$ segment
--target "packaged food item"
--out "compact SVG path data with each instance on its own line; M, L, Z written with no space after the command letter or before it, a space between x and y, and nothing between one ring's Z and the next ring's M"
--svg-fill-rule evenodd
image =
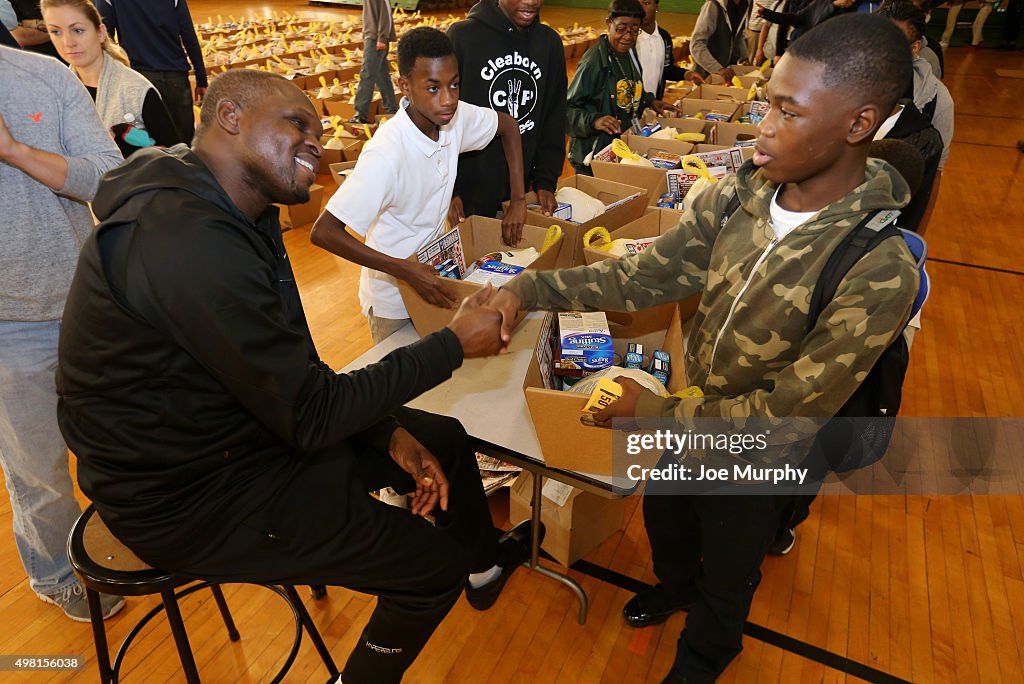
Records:
M572 205L565 202L557 202L555 210L552 215L552 217L564 220L573 220ZM537 212L542 212L542 206L538 203L531 203L526 207Z
M581 376L613 366L614 349L606 315L602 312L564 312L558 314L558 337L556 349L555 374Z
M652 150L648 156L650 162L655 168L670 169L680 168L682 156L677 154L658 150Z
M571 205L571 220L577 223L584 223L604 213L606 209L605 205L599 200L574 187L565 186L557 190L555 197L558 202Z
M608 377L602 377L598 382L583 410L585 413L596 413L612 404L622 396L623 390L621 385Z
M482 284L491 283L497 288L505 284L515 276L524 270L524 266L503 263L500 261L488 260L481 264L467 275L464 280L470 282Z
M624 365L625 368L632 368L641 369L646 365L644 362L644 347L642 343L629 343L627 347L627 352L625 356Z

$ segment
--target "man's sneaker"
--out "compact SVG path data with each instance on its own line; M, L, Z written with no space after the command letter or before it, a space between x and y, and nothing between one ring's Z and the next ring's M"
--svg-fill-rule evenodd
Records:
M796 537L794 528L786 528L779 532L769 548L768 553L775 556L782 556L788 554L795 545Z
M88 603L84 588L77 582L59 591L52 594L35 594L43 602L59 606L70 619L80 622L90 622L90 617ZM99 594L103 620L108 619L121 610L125 604L124 597L102 594Z
M359 125L366 124L370 123L370 121L361 117L357 114L346 121L346 123L350 124Z
M467 583L465 593L468 602L474 609L482 611L489 609L496 601L506 583L517 567L525 563L530 559L532 522L526 519L512 528L499 539L497 558L497 563L501 571L497 578L482 586L474 588ZM544 541L545 528L542 523L539 531L540 543Z

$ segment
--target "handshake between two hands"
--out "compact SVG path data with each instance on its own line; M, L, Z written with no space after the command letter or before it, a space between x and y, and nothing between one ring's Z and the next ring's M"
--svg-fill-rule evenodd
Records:
M504 289L496 290L488 283L476 293L464 299L448 327L459 338L465 358L483 357L507 352L513 326L522 303L518 296Z

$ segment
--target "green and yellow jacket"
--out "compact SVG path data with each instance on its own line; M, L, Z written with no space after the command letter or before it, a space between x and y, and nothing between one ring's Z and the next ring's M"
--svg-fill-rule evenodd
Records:
M827 207L778 241L770 223L770 203L776 189L751 162L702 193L676 226L639 255L577 268L540 272L526 271L505 286L521 298L526 308L553 310L638 310L702 293L701 303L692 323L684 363L687 382L704 390L704 398L659 397L646 391L637 403L638 417L673 417L683 422L692 417L831 417L848 399L881 354L904 329L918 288L918 274L906 243L897 239L886 239L854 265L822 311L814 328L808 333L806 319L813 287L834 248L867 214L904 207L911 195L905 181L884 162L869 158L863 183L841 200ZM723 216L733 197L739 197L740 207L723 225Z
M617 55L611 49L606 35L602 35L597 43L586 51L581 59L567 93L568 106L566 132L570 136L569 159L576 166L582 165L584 159L591 151L598 152L612 142L612 136L594 129L594 122L603 116L612 115L618 119L624 133L631 126L633 116L638 117L655 99L654 94L644 91L638 59L634 49L623 55Z

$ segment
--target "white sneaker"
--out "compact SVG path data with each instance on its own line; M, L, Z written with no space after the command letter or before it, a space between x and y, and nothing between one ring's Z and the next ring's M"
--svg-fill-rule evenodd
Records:
M59 606L70 619L80 622L90 622L90 616L87 597L84 588L77 582L53 594L35 594L39 599L46 603ZM125 601L123 597L105 594L99 594L103 620L105 620L113 616L124 607Z

